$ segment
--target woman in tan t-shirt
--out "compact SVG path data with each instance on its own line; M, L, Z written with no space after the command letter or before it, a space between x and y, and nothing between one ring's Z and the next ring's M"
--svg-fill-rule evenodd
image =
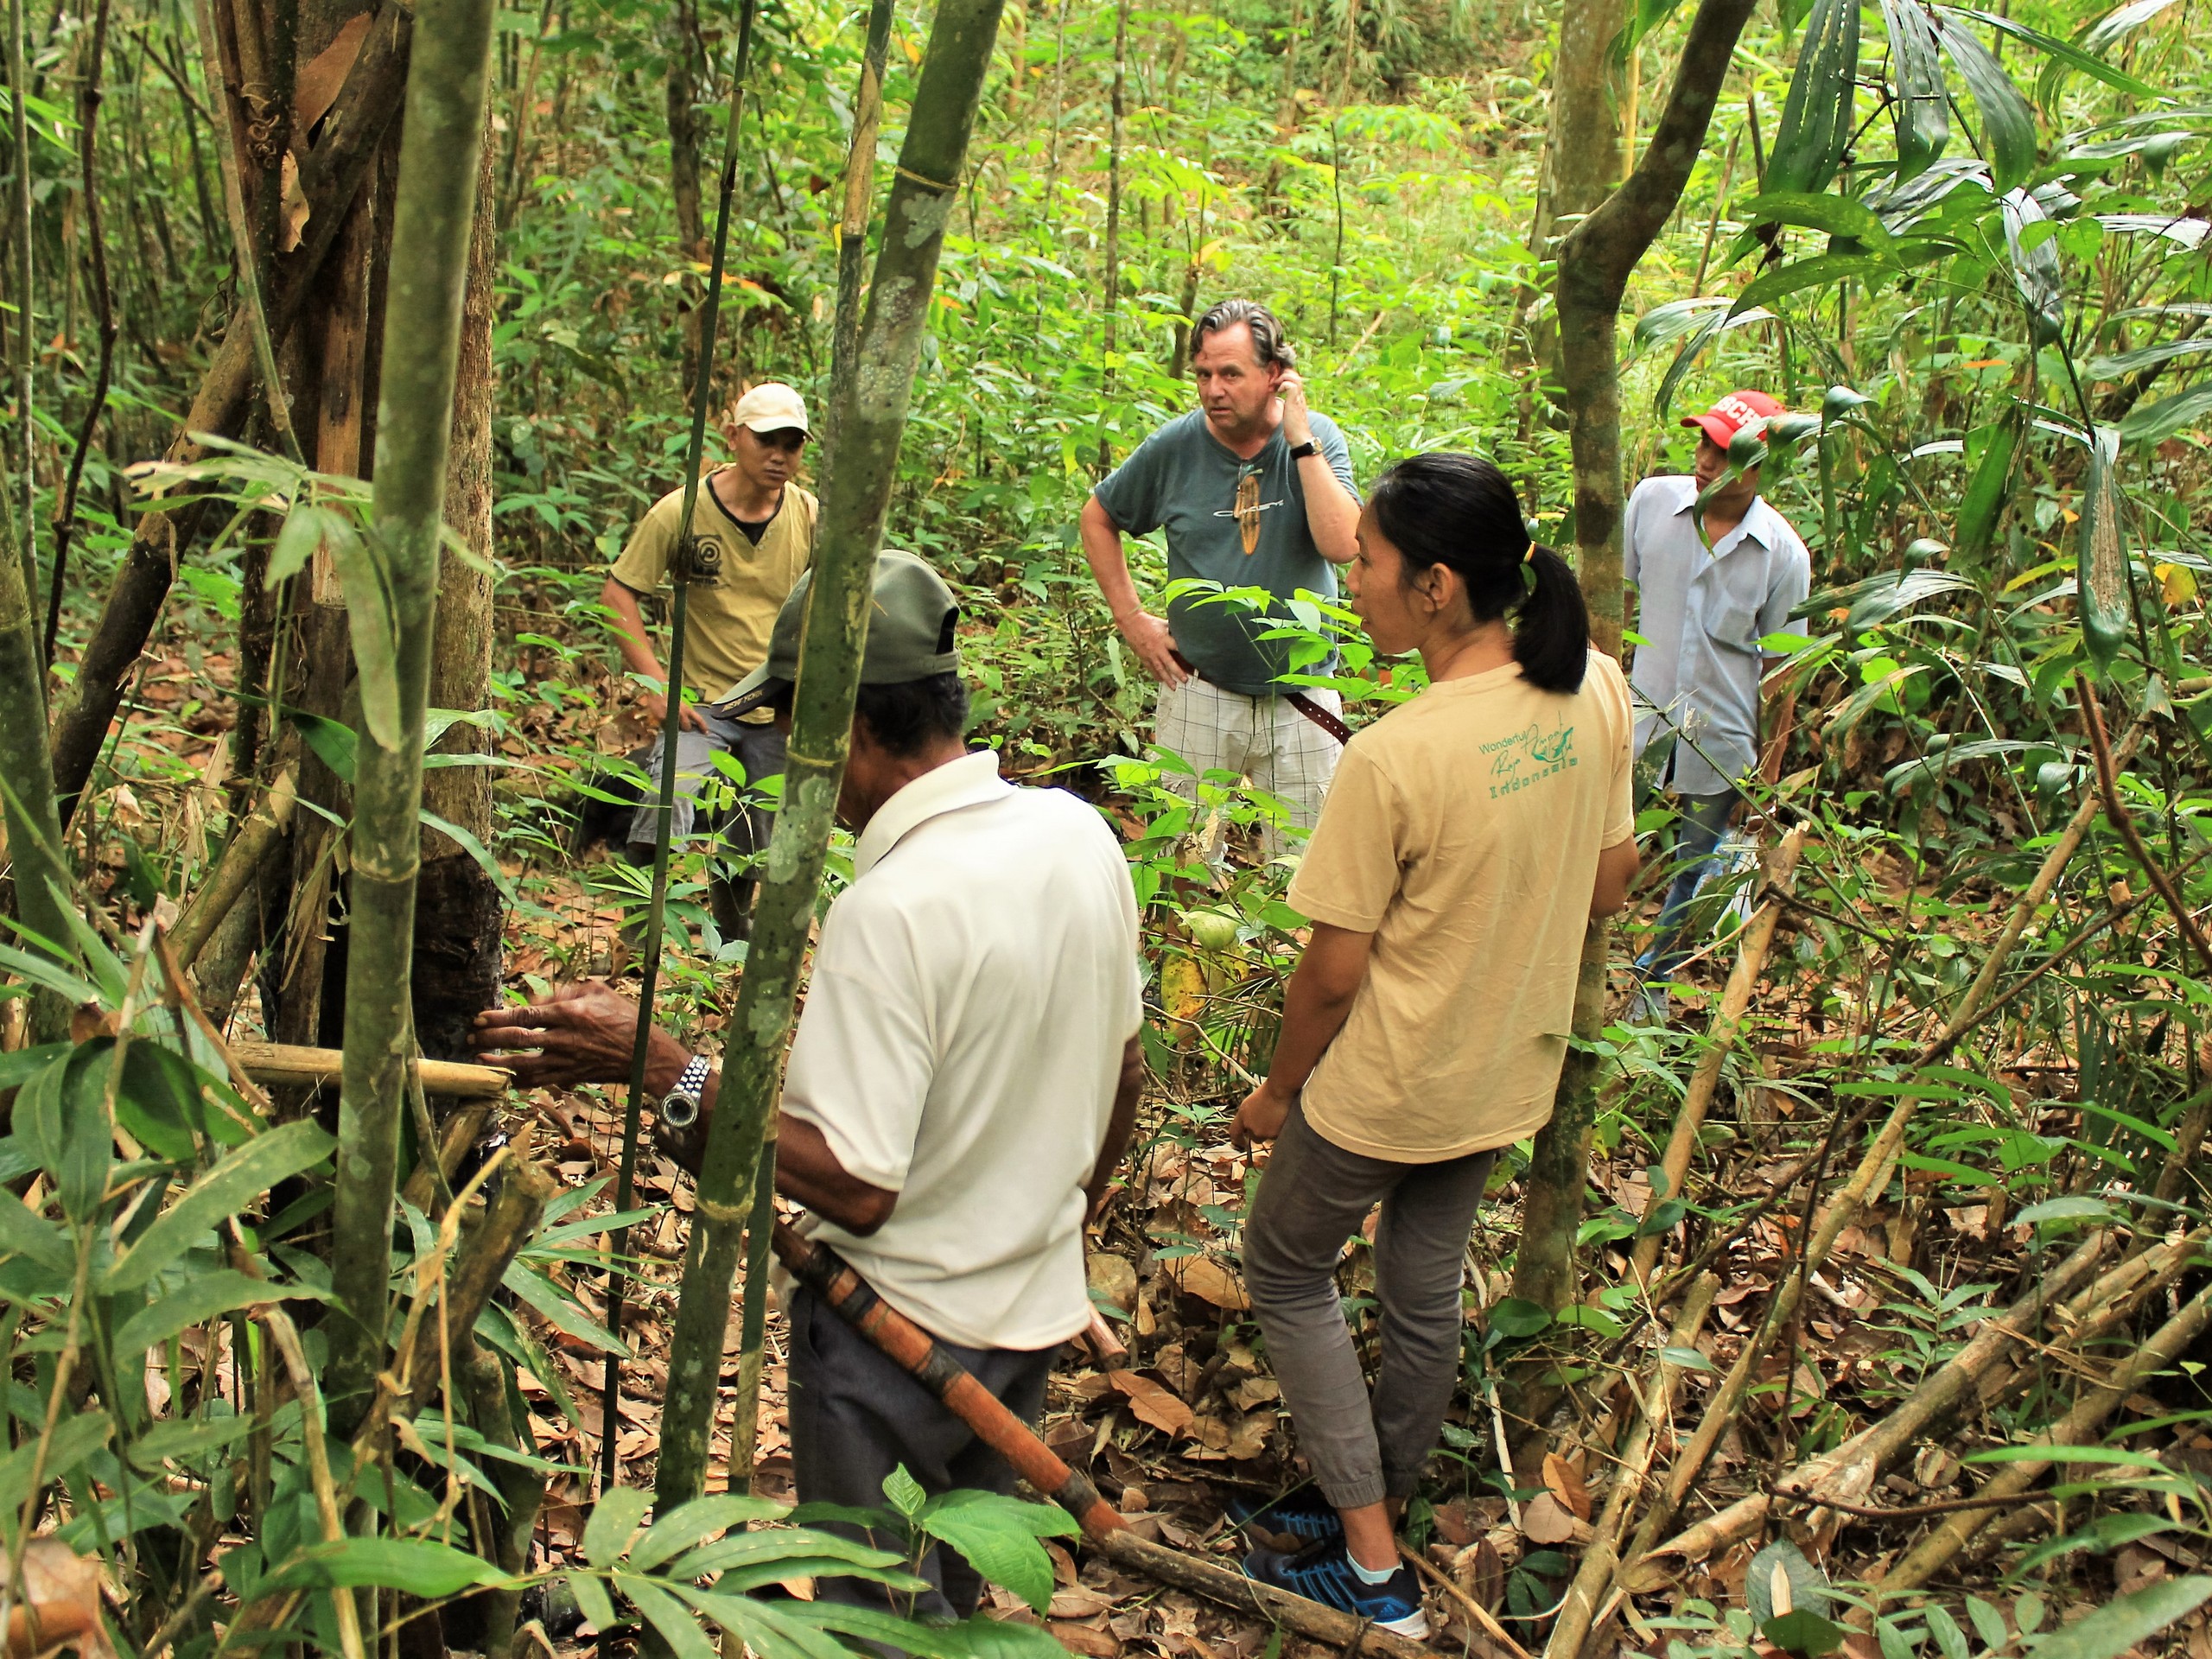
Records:
M1399 1561L1394 1525L1433 1446L1459 1372L1461 1256L1497 1149L1531 1135L1548 1120L1563 1058L1586 921L1620 908L1637 864L1630 803L1630 695L1618 664L1589 648L1586 612L1572 570L1552 550L1532 546L1513 486L1488 461L1437 453L1401 461L1376 484L1361 520L1351 600L1380 654L1420 653L1431 684L1351 739L1288 895L1313 932L1289 987L1270 1077L1242 1103L1231 1131L1239 1145L1276 1141L1245 1229L1245 1278L1278 1380L1325 1502L1294 1495L1251 1519L1309 1541L1295 1553L1255 1548L1247 1573L1411 1636L1427 1633L1418 1582ZM1339 1251L1380 1202L1374 1241L1382 1361L1371 1401L1344 1321L1333 1272Z

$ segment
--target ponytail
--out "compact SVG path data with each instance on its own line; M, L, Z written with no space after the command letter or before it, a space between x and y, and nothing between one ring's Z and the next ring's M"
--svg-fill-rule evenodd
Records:
M1477 623L1513 618L1513 654L1525 677L1541 689L1567 694L1579 690L1586 668L1589 633L1586 607L1574 573L1557 551L1532 543L1513 486L1493 463L1467 454L1436 452L1408 457L1392 467L1373 487L1370 502L1379 529L1402 555L1408 579L1440 563L1461 576Z

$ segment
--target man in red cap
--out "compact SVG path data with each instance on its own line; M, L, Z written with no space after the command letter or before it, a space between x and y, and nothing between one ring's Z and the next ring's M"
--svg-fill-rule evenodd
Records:
M1630 677L1641 712L1636 736L1641 790L1669 789L1679 804L1678 870L1664 899L1654 941L1640 959L1643 1013L1663 1020L1667 1012L1666 982L1683 957L1675 943L1688 904L1712 867L1712 856L1740 799L1739 783L1758 771L1761 750L1761 681L1770 664L1759 641L1782 630L1810 591L1810 554L1793 528L1758 494L1759 468L1749 468L1705 499L1700 527L1698 499L1728 470L1730 446L1741 432L1760 433L1783 407L1764 392L1739 389L1681 423L1700 432L1693 474L1649 478L1632 494L1624 516L1624 578L1637 594L1637 647Z

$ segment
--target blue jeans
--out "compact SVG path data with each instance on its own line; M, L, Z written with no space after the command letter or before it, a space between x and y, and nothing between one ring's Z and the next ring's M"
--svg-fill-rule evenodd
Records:
M1701 882L1716 868L1713 854L1725 834L1738 797L1731 792L1710 796L1677 795L1679 815L1672 857L1680 866L1664 897L1653 942L1637 959L1637 966L1646 980L1668 980L1690 952L1677 947L1685 914Z

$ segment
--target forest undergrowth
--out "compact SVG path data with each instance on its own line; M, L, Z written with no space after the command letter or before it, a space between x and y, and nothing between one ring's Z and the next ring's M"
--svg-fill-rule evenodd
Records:
M2204 632L2212 90L2190 0L1814 1L1759 13L1735 48L1687 188L1630 285L1622 333L1621 445L1630 482L1688 468L1680 414L1738 385L1764 386L1800 417L1777 425L1763 484L1812 547L1815 592L1771 682L1791 736L1744 827L1755 851L1700 900L1700 950L1665 1025L1630 1017L1626 963L1666 874L1663 801L1639 818L1649 863L1597 1023L1577 1030L1591 1144L1573 1194L1573 1287L1536 1300L1522 1255L1540 1150L1509 1150L1467 1256L1464 1383L1407 1532L1442 1651L2212 1659L2212 666ZM899 1562L842 1553L781 1510L722 1491L734 1401L715 1419L709 1490L721 1504L640 1532L657 1469L691 1179L647 1147L619 1216L620 1090L404 1103L392 1332L367 1400L328 1406L339 1093L251 1058L263 1044L337 1048L355 938L357 764L383 741L387 677L348 551L378 448L375 328L385 300L406 33L435 9L57 0L49 16L16 1L5 260L10 540L50 654L55 864L75 906L37 938L3 947L0 1332L11 1356L3 1604L147 1659L276 1643L497 1654L664 1642L705 1659L701 1622L773 1659L826 1659L871 1637L941 1659L1008 1659L1039 1626L1068 1651L1275 1659L1287 1640L1050 1536L1015 1553L989 1611L998 1624L936 1636L807 1620L810 1579ZM1605 10L1611 137L1559 132L1563 10L1478 0L1017 5L1001 22L969 164L949 213L893 495L887 540L927 556L956 587L975 732L1022 781L1074 789L1124 842L1143 912L1149 1070L1138 1145L1090 1243L1093 1299L1125 1354L1076 1357L1054 1378L1042 1433L1147 1537L1229 1560L1230 1497L1267 1496L1302 1478L1239 1270L1240 1224L1261 1172L1227 1143L1236 1101L1264 1070L1304 925L1255 830L1280 807L1243 787L1208 785L1191 809L1144 757L1151 690L1125 654L1075 539L1076 512L1100 470L1187 404L1189 320L1230 294L1263 299L1288 323L1315 407L1344 427L1362 480L1421 449L1470 448L1514 479L1541 535L1576 545L1575 409L1557 369L1562 239L1597 203L1572 200L1582 149L1605 188L1653 132L1688 13L1662 0ZM459 1059L469 999L519 998L597 972L631 985L648 877L581 842L647 733L597 595L630 524L680 476L739 17L719 0L547 0L495 10L431 670L412 1019L426 1054ZM762 7L739 137L716 401L769 377L827 408L864 20L807 0ZM701 845L676 849L661 1021L714 1047L728 1030L748 946L718 931ZM1298 618L1357 725L1420 688L1414 665L1373 662L1348 614L1317 596ZM893 9L879 137L859 175L890 188L930 16ZM755 1485L789 1498L779 1325L771 1321ZM0 731L14 880L38 855L12 734ZM1344 1306L1371 1357L1370 1255L1349 1244ZM609 1267L627 1264L625 1309L608 1334ZM734 1315L721 1377L734 1389L747 1338Z

